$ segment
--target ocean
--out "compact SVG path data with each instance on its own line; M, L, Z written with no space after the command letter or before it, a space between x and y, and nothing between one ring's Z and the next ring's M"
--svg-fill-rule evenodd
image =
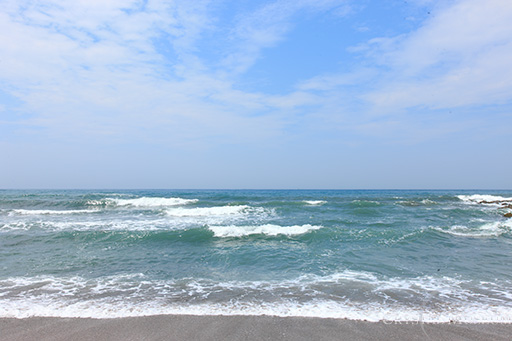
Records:
M0 317L58 316L108 318L168 314L310 316L374 321L475 322L512 322L512 219L504 216L512 211L512 191L351 190L30 190L0 190Z

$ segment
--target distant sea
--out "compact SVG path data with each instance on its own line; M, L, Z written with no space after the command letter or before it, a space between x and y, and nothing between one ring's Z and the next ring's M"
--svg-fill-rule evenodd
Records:
M512 322L512 219L503 215L512 212L512 191L340 190L165 190L67 191L1 190L0 195L0 317L58 316L107 318L163 314L311 316L376 321L475 322Z

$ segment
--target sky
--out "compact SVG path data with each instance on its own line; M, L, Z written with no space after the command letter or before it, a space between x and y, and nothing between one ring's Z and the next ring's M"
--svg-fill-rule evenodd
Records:
M284 189L512 189L512 0L285 0L263 1L196 0L180 1L138 0L0 0L0 188L66 188Z

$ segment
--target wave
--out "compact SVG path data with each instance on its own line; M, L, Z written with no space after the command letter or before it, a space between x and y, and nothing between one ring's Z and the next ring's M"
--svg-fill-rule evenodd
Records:
M214 315L251 315L302 316L377 321L458 322L512 322L512 310L510 290L511 282L476 282L457 278L425 276L406 279L381 276L371 273L345 270L339 273L325 276L305 275L293 279L268 281L216 281L205 279L186 278L167 280L152 279L142 274L128 274L89 279L78 277L59 278L54 276L18 277L0 280L0 317L11 317L20 318L36 316L111 318L135 316L171 314Z
M87 214L100 212L101 211L94 209L96 210L39 210L19 209L15 209L10 211L8 215L12 216L15 215L59 215L82 214Z
M256 222L263 221L275 215L274 208L253 207L246 205L234 205L232 206L219 206L207 207L185 208L181 207L175 208L169 208L164 211L164 214L173 222L179 222L183 224L187 224L196 226L201 225L203 226L208 225L225 225L240 224L244 222Z
M124 206L147 207L155 207L178 206L185 205L198 202L198 199L171 198L153 197L140 197L142 198L129 199L107 198L105 200L118 206ZM94 204L94 201L90 201L90 204ZM102 201L98 201L98 205L102 203Z
M504 204L508 203L512 203L512 197L505 197L493 195L484 195L476 194L474 195L458 195L457 197L464 202L469 203L486 204L493 205L491 204L498 205Z
M143 231L156 229L155 225L151 223L142 225L141 223L135 221L131 222L123 221L124 222L107 221L103 222L93 221L65 222L15 222L3 224L0 224L0 231L13 231L20 230L24 231L33 230L38 230L54 232L63 231L101 231L124 230L128 231L145 230Z
M413 207L418 206L429 206L438 204L439 203L435 201L430 199L424 199L422 200L403 200L397 201L397 204L404 206L409 206Z
M75 231L164 231L185 230L203 228L207 225L230 225L246 221L257 222L267 219L275 214L273 210L260 207L252 207L245 205L238 205L234 206L224 206L189 208L169 208L155 215L132 215L128 217L115 215L97 216L87 216L87 220L80 216L66 220L54 218L41 220L15 221L6 221L0 224L0 231L25 230L62 231L70 230ZM30 214L34 215L67 212L72 213L109 212L96 210L64 211L43 211L21 210L25 214Z
M322 205L326 203L327 203L327 201L321 200L304 200L303 203L304 203L311 206L317 206Z
M355 199L357 200L353 200L350 202L350 206L357 208L371 208L381 206L381 204L379 201L371 200Z
M462 225L455 225L448 228L434 227L431 229L444 233L450 234L455 236L470 237L498 237L505 234L509 234L512 230L512 219L508 219L506 220L487 223L477 227L469 227Z
M46 232L66 232L64 231L97 232L115 231L122 232L169 232L201 229L205 229L196 225L192 225L187 221L170 221L164 218L139 220L135 219L104 220L98 221L94 220L78 221L19 221L0 224L0 231L8 232L11 231L28 231L32 230Z
M229 225L227 226L210 226L209 229L214 232L214 237L240 237L259 234L272 236L281 235L286 235L288 236L304 234L314 230L322 228L322 226L317 226L306 224L307 225L284 226L269 224L264 225L242 226Z
M209 216L218 216L243 214L248 212L250 206L244 205L237 205L235 206L226 206L206 207L194 208L190 209L186 208L179 208L169 209L165 212L170 216L181 217L186 217Z

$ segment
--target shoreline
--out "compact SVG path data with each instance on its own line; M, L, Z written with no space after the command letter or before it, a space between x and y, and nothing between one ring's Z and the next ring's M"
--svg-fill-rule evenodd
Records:
M400 339L419 340L510 340L512 336L512 323L426 323L419 321L388 321L372 322L356 320L306 317L285 317L236 315L232 316L220 315L156 315L154 316L131 317L100 319L90 318L31 317L22 319L14 318L0 318L0 340L20 341L27 340L97 340L227 340L338 340L342 339L359 340L377 339L382 340Z

